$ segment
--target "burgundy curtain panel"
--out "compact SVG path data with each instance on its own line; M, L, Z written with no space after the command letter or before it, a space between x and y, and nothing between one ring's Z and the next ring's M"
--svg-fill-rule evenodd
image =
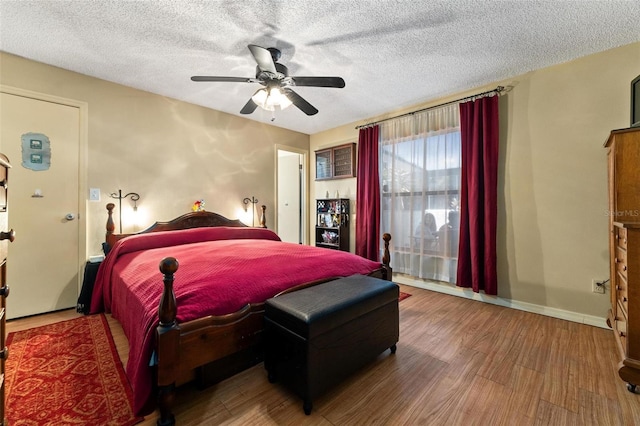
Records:
M497 217L497 186L499 143L499 124L498 95L460 104L461 152L461 163L460 232L457 274L457 287L471 287L475 293L483 290L486 294L497 295L496 241Z
M378 153L379 137L379 125L359 129L357 172L356 205L356 233L355 250L356 254L371 260L379 261L380 217L380 193Z

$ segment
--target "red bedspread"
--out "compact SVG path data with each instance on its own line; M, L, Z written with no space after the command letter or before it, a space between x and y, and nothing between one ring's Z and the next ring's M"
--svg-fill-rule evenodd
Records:
M210 315L222 315L235 312L250 303L259 303L292 286L325 278L369 273L379 268L380 264L346 252L282 242L274 232L265 229L217 227L151 233L129 237L117 242L101 265L95 283L91 306L91 313L107 311L119 320L129 341L130 349L126 370L134 391L134 410L140 415L149 407L152 385L152 371L149 365L153 348L154 333L158 322L158 307L163 287L159 264L164 257L173 256L179 261L179 268L175 275L174 288L178 307L177 314L178 323Z

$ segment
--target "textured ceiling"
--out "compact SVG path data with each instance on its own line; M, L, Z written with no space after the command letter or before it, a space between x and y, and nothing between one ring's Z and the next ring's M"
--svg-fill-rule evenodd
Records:
M309 134L371 118L384 113L456 93L614 47L640 41L640 1L490 1L362 0L340 1L271 0L213 1L169 0L147 1L102 0L12 1L0 0L0 50L33 60L236 115L259 86L255 83L197 83L190 80L191 75L255 77L255 62L246 45L280 48L282 55L280 62L287 66L291 76L341 76L346 82L345 89L297 87L296 92L320 110L317 115L307 116L293 106L277 113L272 124L271 113L260 109L245 117Z

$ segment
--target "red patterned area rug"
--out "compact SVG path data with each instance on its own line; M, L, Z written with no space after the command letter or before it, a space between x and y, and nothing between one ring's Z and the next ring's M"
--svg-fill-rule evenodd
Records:
M8 334L9 355L6 365L6 417L10 425L110 425L117 426L132 425L144 420L133 415L132 404L132 392L116 350L106 318L102 314L87 316Z
M398 300L399 302L411 296L411 294L403 292L401 292L400 291Z

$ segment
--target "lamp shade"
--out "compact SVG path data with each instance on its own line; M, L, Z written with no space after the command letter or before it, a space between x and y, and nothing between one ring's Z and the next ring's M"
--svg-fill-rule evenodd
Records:
M285 94L281 92L280 88L276 87L266 87L268 88L259 89L252 97L253 101L262 108L269 111L274 111L277 107L281 110L286 108L292 104Z

